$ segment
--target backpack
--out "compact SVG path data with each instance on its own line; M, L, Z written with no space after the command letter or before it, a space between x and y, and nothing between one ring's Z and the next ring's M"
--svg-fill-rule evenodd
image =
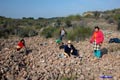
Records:
M111 38L109 41L109 43L120 43L120 39L118 38Z

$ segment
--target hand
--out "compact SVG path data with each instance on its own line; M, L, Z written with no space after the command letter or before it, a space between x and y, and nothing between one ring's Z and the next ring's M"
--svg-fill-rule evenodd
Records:
M72 49L70 52L70 55L73 51Z

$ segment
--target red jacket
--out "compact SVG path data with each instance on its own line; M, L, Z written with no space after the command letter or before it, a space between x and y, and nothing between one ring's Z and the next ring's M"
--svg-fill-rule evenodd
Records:
M93 33L92 37L91 37L90 41L92 44L95 40L97 44L99 44L103 42L104 38L103 32L99 30L99 31Z
M20 41L18 44L19 47L20 45L20 48L24 47L24 44Z

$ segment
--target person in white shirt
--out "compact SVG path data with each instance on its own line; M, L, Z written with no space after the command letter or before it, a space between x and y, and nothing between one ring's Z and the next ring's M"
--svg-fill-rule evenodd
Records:
M65 36L66 32L63 26L60 31L60 38L61 42L64 36Z

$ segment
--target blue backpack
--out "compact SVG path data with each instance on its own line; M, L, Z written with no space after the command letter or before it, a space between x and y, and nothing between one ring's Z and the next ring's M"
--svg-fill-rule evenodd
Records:
M109 41L109 43L120 43L120 39L118 38L111 38Z

